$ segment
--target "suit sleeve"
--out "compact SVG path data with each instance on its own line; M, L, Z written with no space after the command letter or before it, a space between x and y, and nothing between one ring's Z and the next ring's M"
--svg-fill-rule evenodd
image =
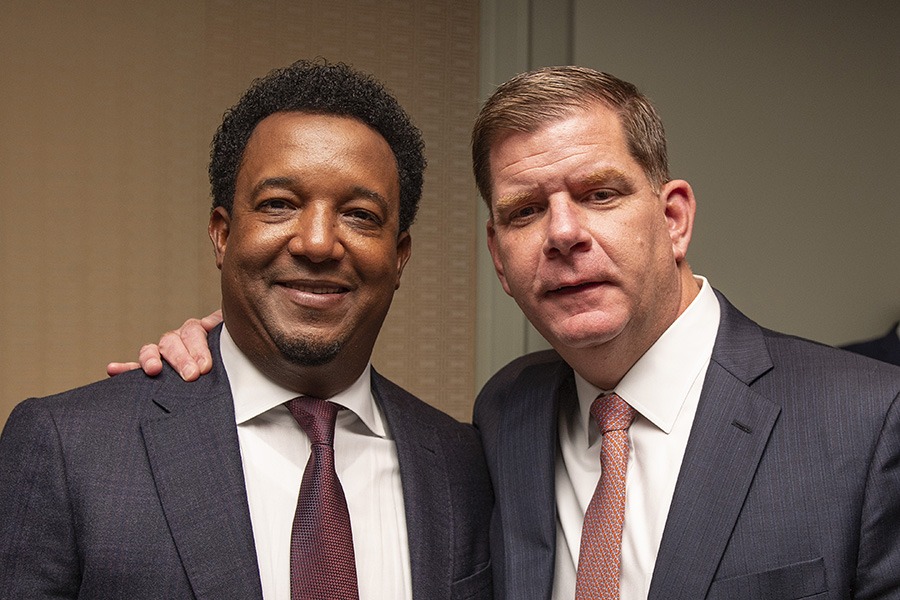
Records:
M68 491L65 466L59 432L45 402L30 399L15 408L0 437L0 518L0 599L64 599L77 597L80 579L71 502Z
M900 394L893 401L887 413L874 453L866 484L865 498L863 503L855 595L856 600L895 598L900 586Z

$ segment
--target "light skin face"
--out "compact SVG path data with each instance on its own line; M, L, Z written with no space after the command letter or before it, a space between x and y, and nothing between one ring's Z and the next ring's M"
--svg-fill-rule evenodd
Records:
M213 210L208 229L215 248L216 262L222 274L222 304L226 327L240 349L271 379L300 393L327 399L352 384L365 367L411 251L409 232L398 232L399 180L395 158L388 144L377 132L353 118L291 112L272 114L257 125L247 145L237 177L233 210L230 215L221 207Z
M619 117L613 110L599 103L552 122L531 133L510 132L493 143L490 155L492 186L491 217L487 225L489 250L504 290L513 297L534 326L576 371L596 386L610 390L696 296L698 287L685 260L696 204L689 183L674 179L655 191L642 168L629 153Z

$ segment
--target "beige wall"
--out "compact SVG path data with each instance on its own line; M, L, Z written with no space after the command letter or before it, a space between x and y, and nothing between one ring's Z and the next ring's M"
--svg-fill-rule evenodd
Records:
M375 367L434 404L461 418L469 418L474 383L474 316L475 206L467 156L469 125L477 108L478 0L336 0L327 3L225 0L124 2L109 0L80 2L24 1L5 2L0 21L0 356L0 424L20 399L59 391L104 377L106 361L135 357L139 345L190 316L205 314L218 305L218 275L205 229L209 208L206 168L209 141L223 113L253 78L301 57L340 60L375 74L395 92L425 134L429 164L422 207L413 231L413 257L376 350Z
M692 0L670 3L645 0L482 0L482 95L516 72L546 65L574 63L608 71L635 83L657 104L667 128L672 175L690 180L698 196L698 218L688 258L696 271L705 275L740 308L764 325L834 345L884 334L900 316L900 204L895 197L900 185L900 45L896 32L900 17L900 2L879 0L857 4L839 1L787 2L777 0L743 3ZM479 331L477 380L481 381L510 359L543 344L499 287L485 252L479 255Z

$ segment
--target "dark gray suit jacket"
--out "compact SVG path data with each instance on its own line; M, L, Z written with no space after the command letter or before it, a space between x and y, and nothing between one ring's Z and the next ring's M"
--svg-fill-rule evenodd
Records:
M0 599L37 598L251 600L262 597L229 383L218 355L218 329L209 337L215 364L212 374L186 384L170 368L154 379L136 371L52 397L25 401L13 411L0 439ZM414 597L421 600L492 598L487 534L493 496L475 430L430 407L373 371L372 388L397 443L405 505Z
M722 319L658 554L649 594L650 599L789 599L900 598L900 368L760 328L720 296ZM558 406L577 401L573 372L552 350L523 357L503 369L486 385L475 405L475 424L479 428L496 495L491 535L495 596L516 599L550 599L556 547L556 518L554 484Z

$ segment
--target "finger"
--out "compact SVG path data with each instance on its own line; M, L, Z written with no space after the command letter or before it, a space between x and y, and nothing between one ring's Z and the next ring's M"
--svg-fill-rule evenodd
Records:
M200 323L204 330L208 332L212 330L216 326L223 321L223 317L221 309L219 309L208 315L200 320Z
M176 331L180 336L180 340L198 367L200 374L204 374L210 371L212 366L212 359L209 348L207 337L207 329L202 320L190 319L184 323L180 329ZM208 319L214 317L214 314L205 318Z
M180 375L186 381L193 381L197 379L201 372L198 364L185 345L179 332L180 330L166 332L161 338L157 347L158 355L171 365ZM195 327L199 327L199 324L195 318ZM182 330L189 324L182 325Z
M152 376L158 375L162 370L162 362L160 357L159 348L154 344L148 344L141 347L138 358L139 365L147 375Z
M142 366L137 362L112 362L107 365L106 369L108 376L112 377L126 372L140 368Z

